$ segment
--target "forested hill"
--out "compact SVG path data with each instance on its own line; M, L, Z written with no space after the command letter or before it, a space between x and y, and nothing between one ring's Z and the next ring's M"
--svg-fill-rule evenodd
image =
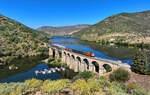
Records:
M76 37L85 40L95 41L104 40L108 40L113 38L117 40L120 40L126 42L135 43L139 43L143 42L146 43L150 43L150 11L143 11L145 12L129 13L123 13L111 16L96 24L81 30L82 31L77 32L73 34L73 37Z
M15 58L19 58L27 56L31 56L35 55L40 54L43 49L44 45L44 40L45 42L48 38L45 34L41 33L38 32L20 23L16 21L6 17L2 15L0 15L0 63L8 63L6 62L10 61Z

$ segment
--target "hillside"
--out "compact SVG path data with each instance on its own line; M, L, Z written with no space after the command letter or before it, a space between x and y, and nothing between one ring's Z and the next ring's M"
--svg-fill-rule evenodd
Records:
M83 24L79 24L81 25L68 26L58 27L44 26L41 27L36 30L41 31L43 31L53 36L62 36L71 34L80 30L84 28L86 28L91 25Z
M48 39L46 35L43 32L43 34L32 29L16 21L6 17L2 15L0 15L0 64L6 63L4 64L6 64L10 62L12 60L16 58L21 58L27 56L31 56L36 55L42 53L39 51L43 50L44 45L44 41L46 41Z
M129 13L123 13L111 16L98 23L87 28L83 29L82 30L78 32L73 34L73 37L76 37L85 40L94 41L105 40L109 40L113 38L116 40L120 40L126 42L135 43L139 43L143 42L146 43L150 43L150 11L143 11L145 12Z

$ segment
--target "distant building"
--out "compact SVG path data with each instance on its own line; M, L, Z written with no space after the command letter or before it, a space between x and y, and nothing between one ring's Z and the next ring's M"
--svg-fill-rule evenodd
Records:
M114 43L110 43L111 46L116 45Z
M116 38L112 38L108 41L114 41L115 39Z

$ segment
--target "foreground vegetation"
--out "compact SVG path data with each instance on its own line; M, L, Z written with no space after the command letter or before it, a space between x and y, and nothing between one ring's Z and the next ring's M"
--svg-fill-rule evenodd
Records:
M47 93L47 95L54 95L62 93L65 95L71 94L69 95L150 95L147 91L137 86L136 84L132 83L126 84L125 81L119 82L123 79L121 77L127 78L126 79L127 82L128 78L125 77L123 73L122 74L121 72L122 76L118 75L119 72L114 71L112 74L115 74L115 80L107 79L106 77L97 75L96 73L93 73L89 71L84 71L86 72L82 72L77 75L71 80L67 79L63 79L54 81L49 80L41 81L43 80L31 79L27 80L23 83L0 83L0 95L32 95L38 92L39 92L43 95ZM122 72L128 72L123 70L122 70ZM126 74L130 76L129 73L126 73ZM118 69L119 71L121 70L119 69ZM116 79L120 78L119 79L119 80ZM110 77L112 77L111 75Z

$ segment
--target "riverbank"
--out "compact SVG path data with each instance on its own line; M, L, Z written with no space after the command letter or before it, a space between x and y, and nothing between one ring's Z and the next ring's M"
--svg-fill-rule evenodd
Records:
M124 42L121 40L109 39L111 40L103 40L93 41L80 39L81 41L88 42L92 42L93 43L102 45L107 46L116 46L120 47L120 46L124 47L128 47L139 48L150 49L150 44L141 42L142 43L136 43Z

